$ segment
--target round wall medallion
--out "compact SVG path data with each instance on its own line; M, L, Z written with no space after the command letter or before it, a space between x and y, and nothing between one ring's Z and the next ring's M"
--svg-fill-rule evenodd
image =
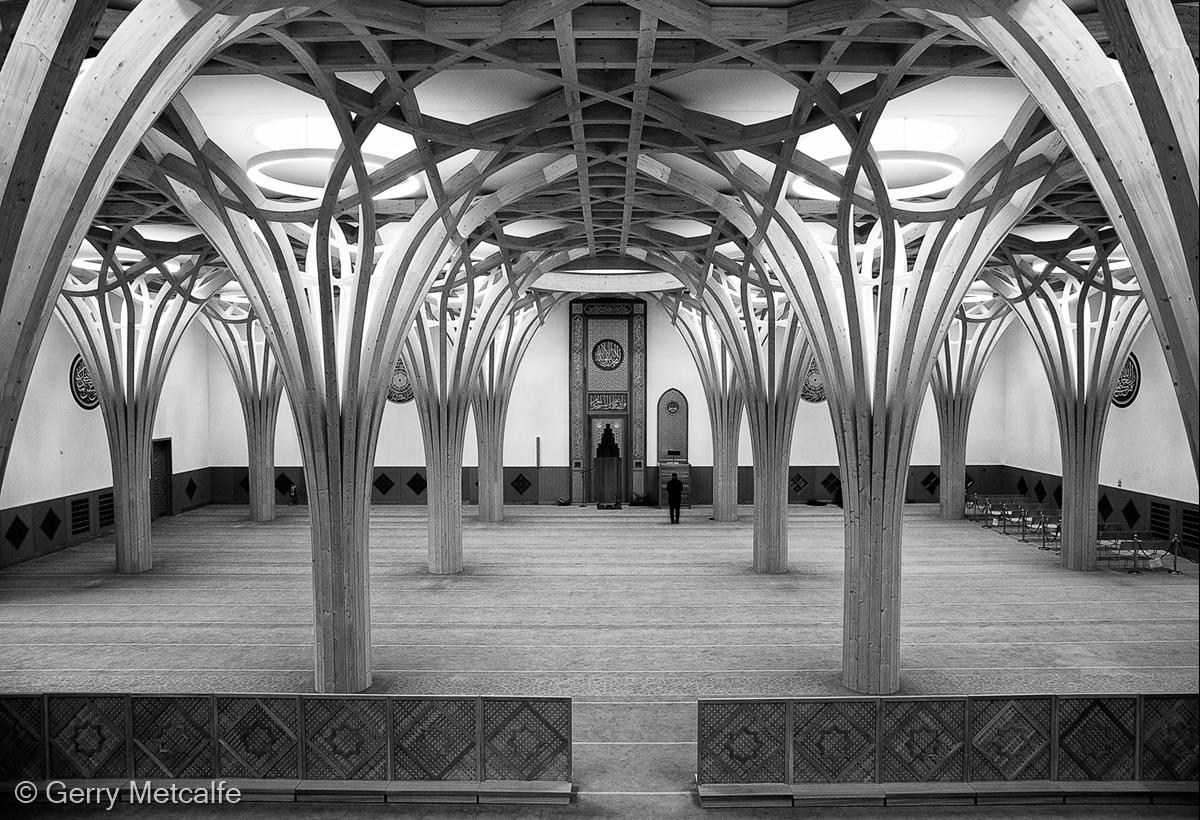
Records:
M622 363L625 355L622 346L614 339L603 339L594 345L591 355L593 361L601 370L608 371L616 370Z
M672 400L668 402L665 408L667 413L673 415L679 412L680 406L677 401Z
M397 361L391 377L386 398L390 402L401 404L414 400L413 387L402 361Z
M89 370L81 355L76 355L71 364L69 377L71 394L78 405L85 410L95 409L99 404L99 398Z
M1140 387L1140 365L1135 355L1130 353L1118 376L1112 395L1112 404L1119 408L1129 407L1137 397Z
M819 403L826 400L826 393L822 375L817 367L816 360L811 360L801 388L801 399L811 403Z

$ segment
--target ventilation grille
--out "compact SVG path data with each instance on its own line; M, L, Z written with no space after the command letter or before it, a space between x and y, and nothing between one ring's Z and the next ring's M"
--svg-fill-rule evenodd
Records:
M84 534L88 533L90 529L90 506L89 499L87 497L70 500L70 532L72 536Z
M112 527L115 523L115 510L114 497L112 492L106 492L98 495L98 527L103 528Z
M1150 509L1149 522L1151 537L1155 540L1168 540L1171 536L1170 522L1171 518L1171 505L1164 502L1150 501Z
M1200 548L1200 510L1183 508L1181 518L1181 540L1183 545L1194 550Z

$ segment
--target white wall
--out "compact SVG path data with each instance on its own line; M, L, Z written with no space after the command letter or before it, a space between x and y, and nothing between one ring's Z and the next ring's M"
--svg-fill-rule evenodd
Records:
M1198 494L1195 474L1182 419L1164 356L1153 327L1147 327L1132 348L1141 365L1142 379L1138 397L1129 408L1111 407L1105 432L1099 483L1154 495L1195 502ZM1049 383L1033 343L1024 327L1015 323L1000 342L991 365L1004 368L1007 385L1012 388L1005 403L1004 437L1006 444L1006 465L1061 475L1061 453Z
M0 491L0 508L7 508L108 487L112 482L109 450L101 410L83 411L70 395L69 367L79 349L56 318L51 321L36 360L27 394L20 414L4 484ZM210 343L204 330L197 324L186 330L169 368L153 431L153 437L172 439L172 468L177 473L210 466L210 415L196 409L209 407L208 368ZM235 403L237 426L241 427L240 414Z
M69 382L70 364L79 351L57 318L52 318L35 363L19 418L3 485L0 489L0 508L8 508L107 487L112 484L109 451L100 409L82 410L72 397Z
M569 305L563 302L558 305L532 339L516 375L506 425L504 455L505 463L514 466L536 465L536 438L541 437L541 466L569 466ZM468 432L470 439L474 440L474 432Z
M54 319L39 352L17 428L6 480L0 491L0 507L6 508L110 486L112 480L101 412L80 410L69 394L68 369L77 349L66 332ZM983 377L973 409L967 456L969 463L1003 464L1050 473L1061 473L1057 430L1047 381L1028 333L1015 322L1001 339ZM1100 477L1100 483L1195 502L1197 485L1178 406L1157 338L1149 327L1133 348L1142 366L1142 389L1131 408L1110 410ZM175 472L210 467L246 464L245 431L232 379L209 336L197 325L188 330L171 365L154 430L155 438L171 437ZM543 466L568 465L568 307L563 303L537 333L517 374L506 433L505 462L516 467L535 464L535 439L540 438ZM695 363L665 313L652 302L648 304L647 429L648 464L656 463L656 404L662 393L673 386L689 399L689 457L695 465L711 465L711 442L707 408ZM386 405L376 462L381 465L420 465L425 462L415 404ZM790 461L794 464L837 464L837 454L827 404L800 403ZM936 413L927 394L917 428L912 456L913 464L937 464L939 457ZM298 440L285 393L277 431L276 462L281 465L301 465ZM740 464L752 464L748 430L743 420L739 454ZM465 448L465 465L476 465L475 437L471 423Z

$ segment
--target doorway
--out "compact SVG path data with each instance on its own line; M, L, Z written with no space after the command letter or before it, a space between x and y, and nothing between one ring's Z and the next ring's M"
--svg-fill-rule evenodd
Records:
M167 515L173 515L172 480L172 456L170 439L159 439L152 442L150 481L151 511L151 520Z

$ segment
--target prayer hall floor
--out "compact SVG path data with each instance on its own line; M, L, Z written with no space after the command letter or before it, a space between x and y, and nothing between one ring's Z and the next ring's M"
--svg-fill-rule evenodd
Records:
M574 697L575 816L687 816L694 810L696 697L853 695L839 683L843 589L842 514L837 508L792 507L789 514L790 574L765 577L751 572L752 509L744 507L739 523L710 522L711 508L684 509L681 525L668 526L666 510L510 506L500 524L479 524L469 506L464 512L464 573L453 577L427 574L424 507L374 507L370 551L374 693L564 695ZM0 570L0 692L54 691L177 692L313 692L310 559L306 508L281 508L274 522L250 523L245 507L213 506L154 522L154 570L134 576L116 574L111 536ZM1181 560L1185 574L1065 571L1056 555L969 522L944 522L930 504L905 508L904 527L901 694L1196 692L1199 686L1197 566ZM921 810L922 816L1028 816L1028 812L985 812ZM1061 806L1048 816L1096 817L1107 812ZM1162 807L1129 807L1106 816L1149 816ZM291 804L288 817L338 816ZM564 812L521 808L506 816L558 816ZM422 816L472 814L471 809L440 809ZM867 816L856 810L828 816ZM903 816L890 808L877 816Z

